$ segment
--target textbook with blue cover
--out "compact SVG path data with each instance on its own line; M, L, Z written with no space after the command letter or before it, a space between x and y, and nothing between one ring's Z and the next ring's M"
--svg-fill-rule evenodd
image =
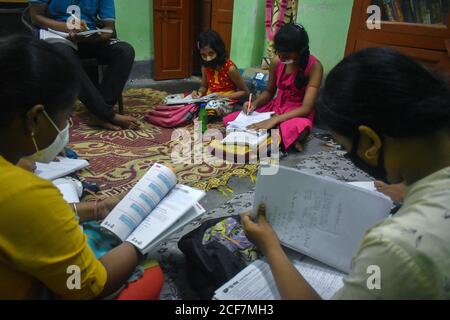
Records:
M133 244L144 254L151 252L158 244L180 228L202 215L205 211L198 202L204 197L205 192L185 185L177 184L177 177L172 170L161 164L154 164L148 171L111 212L102 223L102 227L115 235L123 241L127 241Z

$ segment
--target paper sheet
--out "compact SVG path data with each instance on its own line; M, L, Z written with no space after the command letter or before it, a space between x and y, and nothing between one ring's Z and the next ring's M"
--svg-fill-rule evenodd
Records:
M78 50L78 45L75 43L67 39L69 35L65 36L63 32L50 31L42 29L40 29L39 32L39 36L40 40L43 40L50 43L63 43L71 47L76 50Z
M135 229L126 240L134 245L142 251L159 238L164 232L170 228L188 212L205 194L203 191L183 185L177 185L166 196Z
M277 286L269 265L265 260L257 260L248 266L215 292L214 299L221 300L277 300L281 299ZM326 300L331 298L343 285L343 274L311 259L305 257L301 259L292 261L295 267L321 298Z
M249 132L235 131L237 132L232 132L228 133L226 137L221 141L222 144L233 145L238 145L245 146L247 145L251 147L256 147L260 145L266 141L268 137L268 133L260 133L262 134Z
M68 203L78 203L80 202L80 198L82 194L83 188L81 182L73 180L74 179L67 179L61 178L63 179L57 179L51 182L59 189L63 196L64 200Z
M380 192L375 188L374 181L358 181L356 182L348 182L348 184L377 193L377 194L382 196L390 200L391 200L389 197L384 194Z
M119 203L111 212L103 222L101 226L115 234L123 241L127 238L136 227L146 218L148 214L154 210L161 201L176 184L177 180L176 175L168 168L162 165L154 164L141 179Z
M298 170L280 166L277 174L271 176L258 174L254 205L254 212L256 216L256 207L265 202L267 218L284 245L344 272L349 272L351 260L367 230L387 217L392 206L392 202L381 195L326 177L316 176Z
M236 119L228 124L227 129L228 130L247 130L247 127L255 123L256 123L270 119L274 113L275 112L271 112L259 113L255 111L248 115L243 112L240 113Z
M188 212L164 232L159 235L151 244L142 250L142 254L149 254L159 246L162 242L166 240L184 226L190 223L204 214L206 211L200 203L196 203Z
M63 157L58 157L59 161L53 161L47 164L45 163L41 163L37 162L36 167L35 174L42 178L49 180L54 180L68 175L89 166L89 162L85 160L77 159L71 159Z
M175 95L169 96L164 99L164 104L169 105L174 105L189 104L209 101L215 98L217 98L217 94L213 93L213 94L208 95L198 98L193 98L191 94L185 97L182 97L182 95Z

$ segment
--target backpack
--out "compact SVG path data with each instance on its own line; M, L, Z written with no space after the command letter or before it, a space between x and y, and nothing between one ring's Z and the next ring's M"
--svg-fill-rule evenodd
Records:
M257 259L259 255L257 249L246 237L242 226L240 222L240 216L230 216L232 217L214 219L204 222L201 226L182 237L178 242L178 246L185 256L189 284L201 299L211 299L215 291L222 285L233 277L250 263Z
M188 104L186 105L160 105L156 107L154 111L148 112L145 116L145 120L150 123L159 126L167 128L171 128L185 125L192 121L196 115L198 111L198 107L194 104Z

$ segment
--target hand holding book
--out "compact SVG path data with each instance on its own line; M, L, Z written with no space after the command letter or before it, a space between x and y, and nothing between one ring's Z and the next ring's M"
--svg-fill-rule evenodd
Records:
M258 213L257 222L254 222L251 217L251 213L247 213L242 215L241 219L244 230L248 239L258 247L265 256L267 256L269 251L273 249L278 250L282 250L280 243L277 236L275 232L267 221L266 216L266 208L265 204L260 204L258 208Z
M111 212L103 222L102 227L114 234L123 241L129 242L136 246L142 253L147 253L160 241L187 223L200 216L204 211L201 207L197 208L199 200L206 194L202 191L187 186L177 184L177 178L172 169L160 164L155 164L149 170L124 198Z

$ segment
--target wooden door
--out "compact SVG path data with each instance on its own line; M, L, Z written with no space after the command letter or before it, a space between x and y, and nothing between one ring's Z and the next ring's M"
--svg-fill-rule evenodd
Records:
M211 28L220 34L220 35L224 41L227 50L228 56L231 50L231 42L232 28L233 12L234 0L212 0L212 13Z
M197 42L198 37L200 33L207 30L211 28L211 20L212 4L212 0L194 0L194 16L193 23L194 33L192 46L192 50L193 70L192 74L197 76L201 76L201 68L200 57L198 53Z
M191 52L192 38L191 22L192 12L192 0L154 0L154 46L155 50L154 65L154 76L155 80L161 80L187 78L191 75L192 56Z

